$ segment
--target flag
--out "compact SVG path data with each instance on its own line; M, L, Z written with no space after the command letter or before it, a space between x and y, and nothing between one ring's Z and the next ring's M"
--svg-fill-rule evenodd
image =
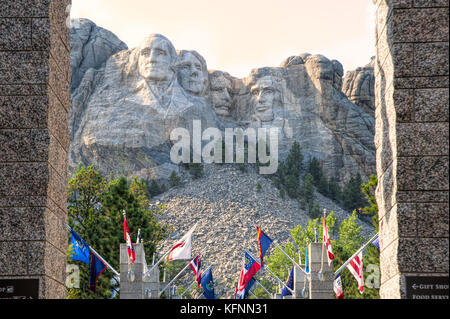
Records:
M169 261L181 259L191 259L191 236L197 225L196 223L181 239L174 244L170 250L169 255Z
M214 283L212 273L212 268L209 268L203 276L202 275L201 282L201 286L204 290L203 294L205 297L205 299L216 299L216 297L214 293Z
M294 266L293 266L290 272L286 283L282 290L281 295L281 297L289 295L292 295L293 285L294 273ZM288 289L289 287L291 290Z
M334 281L333 288L336 295L336 298L340 299L344 299L343 289L341 279L340 274L337 274L337 275Z
M136 244L139 244L140 242L140 234L141 230L139 227L136 241Z
M126 241L128 249L128 255L129 259L134 265L135 257L135 253L134 248L132 243L130 234L128 226L125 215L124 213L124 237Z
M239 278L236 289L235 297L236 299L237 294L242 294L245 288L245 287L261 267L261 266L256 260L252 258L248 252L245 252L241 269L240 277Z
M379 243L379 237L377 234L376 238L372 241L372 244L376 247L377 247L378 250L380 250Z
M309 259L308 254L309 256L308 252L309 248L308 250L308 245L306 246L305 259L305 271L308 275L309 273Z
M325 243L326 247L328 260L328 264L329 266L331 265L331 261L334 259L334 255L332 251L332 248L330 239L328 233L326 222L326 218L323 218L323 242Z
M95 294L96 290L97 279L106 268L107 266L98 258L96 254L92 253L91 256L91 262L89 282L89 289L93 291Z
M364 284L363 271L363 262L362 253L361 251L358 255L353 258L347 266L347 267L356 279L358 283L358 289L361 294L363 293Z
M261 266L263 266L263 257L270 246L272 244L273 240L271 240L258 226L257 228L257 232L258 246L260 259L261 263Z
M318 243L318 241L317 228L315 228L314 231L315 239L315 243Z
M201 288L201 253L197 255L189 264L194 273L196 277L196 281L199 288Z
M73 250L73 254L69 257L71 258L69 259L76 260L89 264L90 254L89 246L74 230L70 228L71 236L71 245Z

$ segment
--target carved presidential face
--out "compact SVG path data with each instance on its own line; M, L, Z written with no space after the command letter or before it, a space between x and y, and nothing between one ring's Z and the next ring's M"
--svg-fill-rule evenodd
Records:
M178 74L178 80L181 86L188 92L194 95L201 95L204 91L206 85L207 79L205 75L205 72L202 61L201 61L193 54L189 52L184 52L181 57L181 60L177 66Z
M307 59L307 63L312 63L313 65L313 76L318 79L334 80L334 74L335 72L333 64L330 60L325 57L321 55L312 55L314 56L309 56Z
M232 89L232 84L230 79L229 79L221 72L215 71L210 79L210 91L212 101L212 105L213 109L218 115L225 116L230 116L231 113L232 101L231 93Z
M156 37L150 37L143 42L139 48L139 59L138 63L139 67L139 73L147 80L162 81L166 81L173 77L174 72L171 67L173 56L172 58L171 45L167 40Z
M254 111L256 116L263 122L272 121L274 116L273 113L273 107L275 100L276 90L271 76L264 76L256 81L255 85L252 86L250 90L253 96L254 100Z

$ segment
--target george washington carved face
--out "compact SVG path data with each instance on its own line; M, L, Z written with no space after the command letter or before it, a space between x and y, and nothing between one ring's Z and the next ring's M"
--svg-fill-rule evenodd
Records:
M139 55L138 66L140 75L147 80L156 81L168 81L173 77L174 73L172 66L176 59L176 53L174 48L168 39L160 35L151 35L144 40L139 47Z

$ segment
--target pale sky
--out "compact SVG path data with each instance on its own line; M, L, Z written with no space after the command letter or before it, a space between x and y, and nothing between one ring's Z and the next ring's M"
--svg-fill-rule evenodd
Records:
M336 59L342 63L345 72L367 64L375 53L374 43L375 31L375 10L371 0L203 0L72 0L71 18L88 18L100 26L113 32L131 48L136 47L146 35L153 33L163 34L172 42L176 49L196 50L205 58L209 69L223 70L239 78L246 77L251 69L268 66L278 66L287 57L306 52L313 54L322 54L330 59Z

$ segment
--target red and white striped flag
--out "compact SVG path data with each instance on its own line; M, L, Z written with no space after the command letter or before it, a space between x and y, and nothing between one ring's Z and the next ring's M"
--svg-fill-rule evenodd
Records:
M328 233L325 216L324 215L323 222L323 242L325 243L327 251L328 263L329 267L331 265L331 261L334 259L334 255L332 251L332 248L330 239Z
M181 259L191 259L191 236L197 225L197 222L181 239L174 244L170 250L168 259L169 261Z
M343 289L341 279L340 274L338 274L335 279L334 281L333 288L336 295L336 298L340 299L344 299Z
M128 249L128 255L129 259L134 265L135 257L135 253L134 248L132 243L130 234L128 226L126 219L125 212L124 215L124 237L126 241Z
M362 253L361 251L358 255L353 258L347 266L347 267L356 279L358 283L358 289L361 294L363 293L364 286L363 267L363 260Z

